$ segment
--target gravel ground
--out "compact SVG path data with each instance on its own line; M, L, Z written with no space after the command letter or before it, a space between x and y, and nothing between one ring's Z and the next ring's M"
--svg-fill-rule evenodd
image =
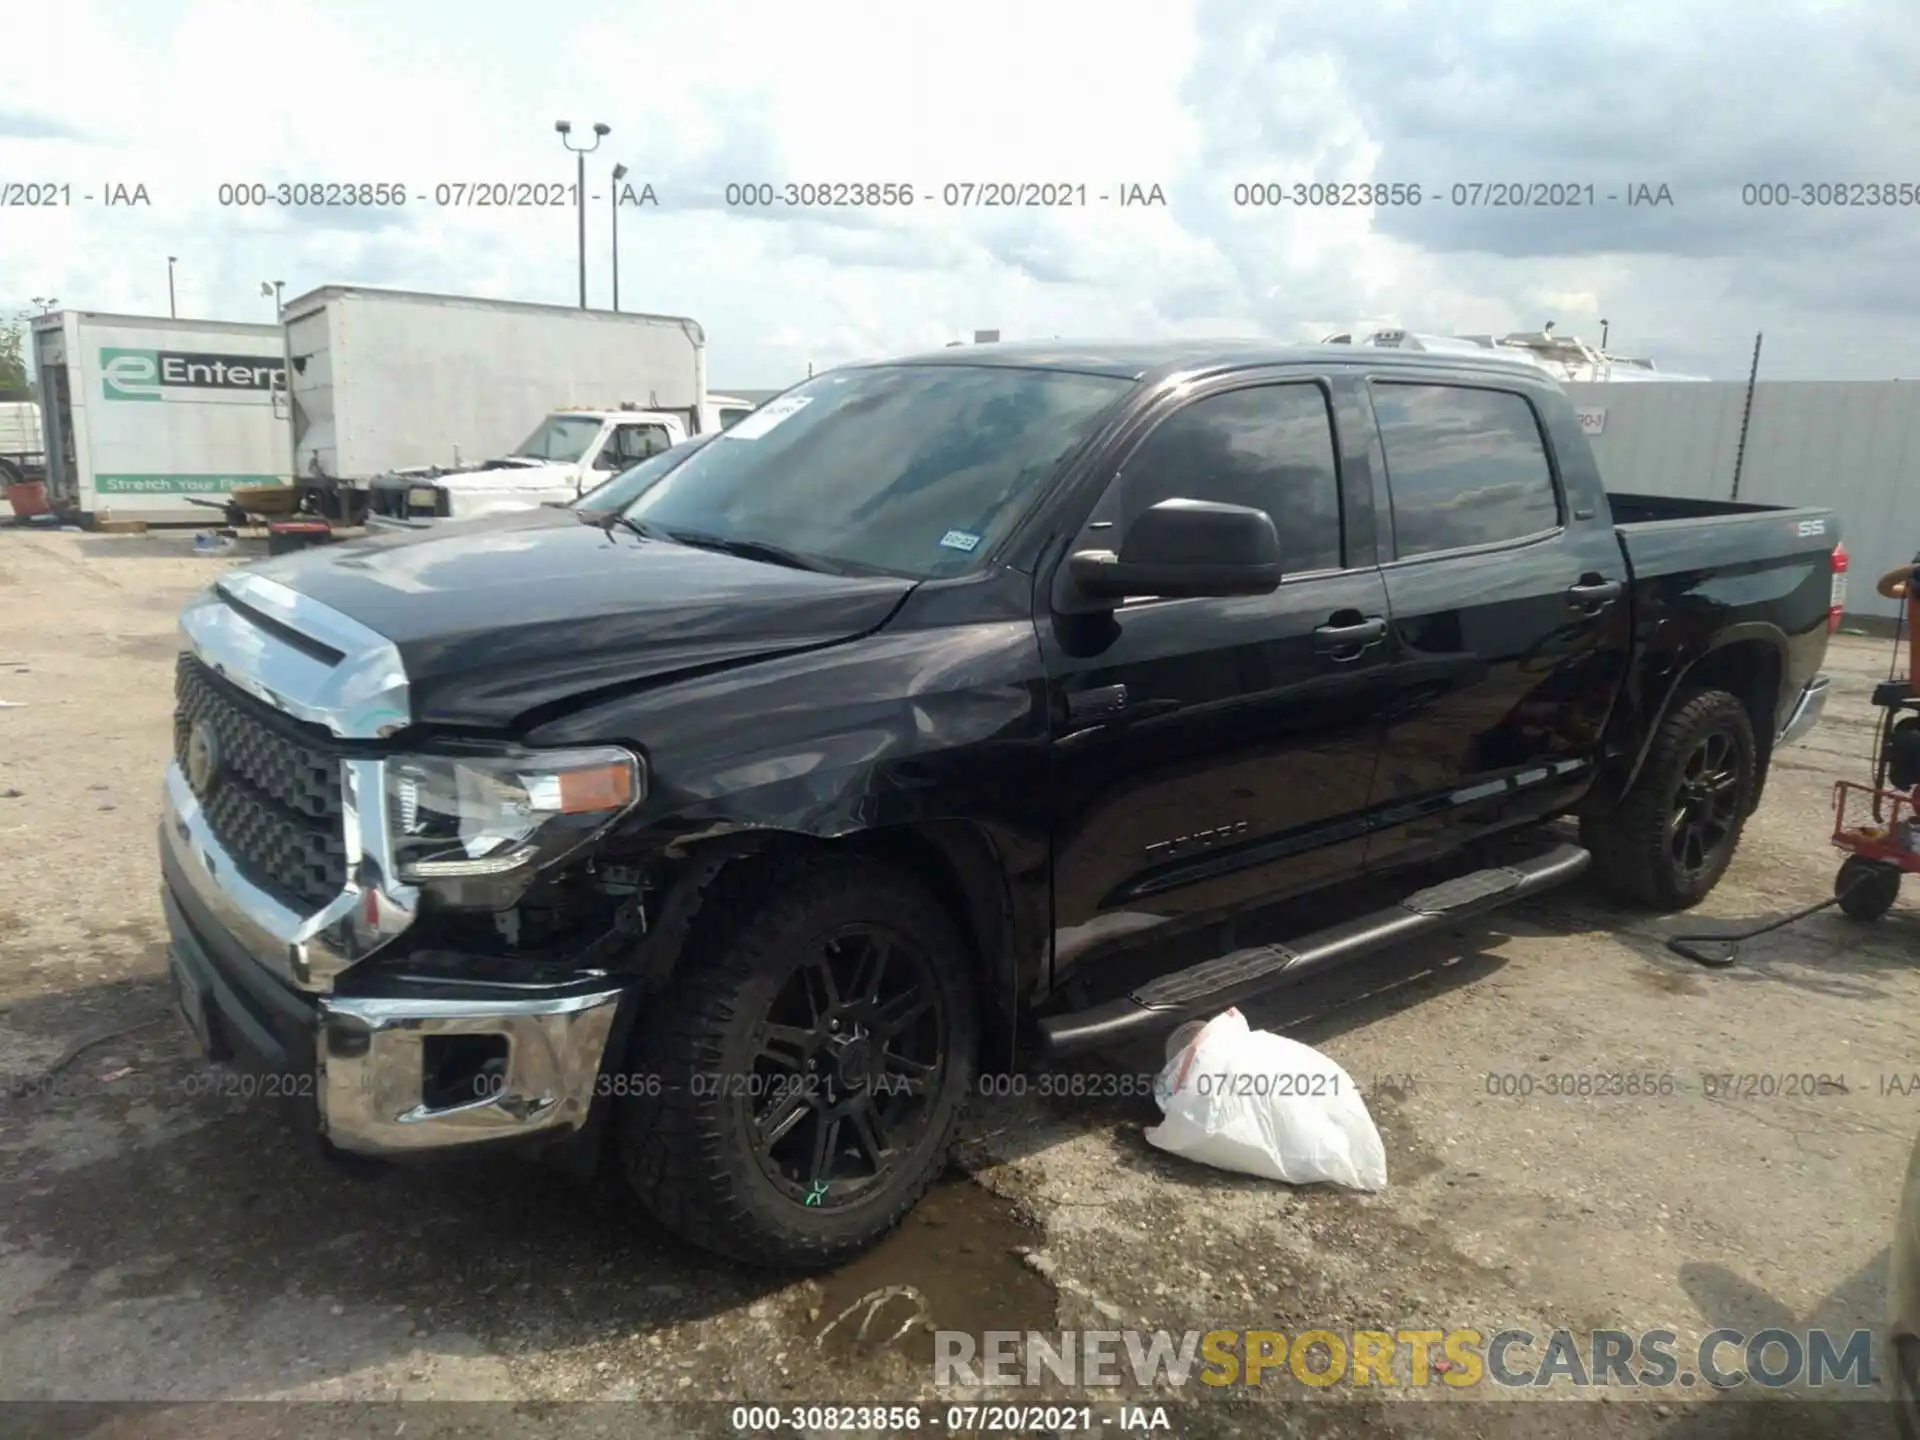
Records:
M195 1060L167 1005L154 830L158 781L170 744L173 617L191 591L234 560L193 555L190 536L0 531L0 861L0 1078L33 1077L79 1041L115 1030L44 1087L0 1101L0 1397L21 1432L111 1435L520 1434L564 1418L583 1433L733 1433L729 1404L954 1399L933 1387L927 1336L858 1342L826 1323L882 1286L913 1286L943 1329L1269 1328L1671 1329L1690 1341L1717 1327L1853 1330L1882 1323L1886 1242L1920 1106L1913 1041L1920 921L1901 909L1872 929L1826 914L1747 945L1736 968L1707 971L1667 954L1662 938L1699 920L1622 919L1580 886L1302 988L1249 1017L1327 1051L1357 1079L1388 1144L1391 1186L1379 1196L1290 1188L1206 1171L1147 1146L1148 1098L982 1100L954 1175L889 1243L839 1274L799 1283L721 1265L667 1242L618 1192L507 1164L409 1171L371 1182L347 1179L296 1152L265 1105L226 1093ZM1173 1434L1891 1435L1881 1411L1827 1401L1786 1410L1706 1385L1603 1392L1404 1393L1270 1379L1264 1388L1162 1392ZM1873 715L1864 697L1886 667L1888 642L1841 637L1829 658L1840 698L1810 740L1782 757L1732 873L1698 916L1740 920L1783 913L1829 894L1837 858L1825 843L1833 778L1863 778ZM1552 1076L1665 1076L1648 1095L1555 1095ZM1151 1054L1107 1060L1108 1090L1155 1067ZM1708 1095L1707 1074L1755 1077L1733 1098ZM1804 1095L1790 1077L1829 1077Z

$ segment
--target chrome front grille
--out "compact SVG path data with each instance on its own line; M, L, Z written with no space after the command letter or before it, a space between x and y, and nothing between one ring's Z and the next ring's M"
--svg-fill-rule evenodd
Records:
M340 755L322 731L275 714L188 655L180 656L176 670L175 759L193 787L209 826L246 878L289 905L304 911L318 910L341 894L347 879ZM196 730L201 732L197 757Z

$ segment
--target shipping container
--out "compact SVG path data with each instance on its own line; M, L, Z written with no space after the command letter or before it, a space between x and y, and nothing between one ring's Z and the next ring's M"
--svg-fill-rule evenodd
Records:
M707 385L705 332L692 319L337 285L294 297L282 309L290 358L296 463L303 480L331 479L356 483L401 469L462 466L509 453L549 411L573 407L610 409L624 406L686 413L696 430Z
M189 499L223 500L234 488L291 483L291 461L284 389L284 334L278 326L63 310L33 318L32 334L46 456L48 495L54 507L90 520L208 523L211 513Z

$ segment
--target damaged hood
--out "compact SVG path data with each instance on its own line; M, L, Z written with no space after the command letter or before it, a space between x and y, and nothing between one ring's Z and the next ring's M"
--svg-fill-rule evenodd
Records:
M881 626L915 585L908 579L832 576L726 555L585 524L572 511L540 509L473 521L454 528L377 537L290 554L249 568L366 625L396 644L407 672L414 723L505 729L530 710L600 689L852 639Z

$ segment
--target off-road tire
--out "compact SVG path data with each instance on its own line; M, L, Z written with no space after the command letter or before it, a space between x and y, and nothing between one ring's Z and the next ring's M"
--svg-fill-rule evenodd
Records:
M1870 923L1878 921L1890 911L1898 898L1901 886L1902 872L1892 865L1853 855L1845 861L1836 876L1835 893L1840 909L1853 920Z
M1645 763L1626 797L1608 814L1581 820L1580 841L1592 853L1594 878L1613 901L1633 908L1668 912L1689 909L1704 899L1718 884L1737 849L1753 799L1757 773L1757 748L1748 711L1737 697L1723 690L1701 689L1678 697L1660 724ZM1728 833L1703 867L1691 872L1675 857L1669 836L1687 765L1704 743L1719 734L1732 741L1734 781L1733 816Z
M661 1223L692 1244L749 1264L796 1272L832 1268L873 1245L901 1222L945 1168L975 1076L979 1039L979 1002L970 948L940 902L910 876L892 867L862 858L744 861L719 876L706 895L670 989L636 1028L627 1068L646 1083L616 1102L613 1142L624 1176L643 1204ZM946 1064L925 1131L875 1192L840 1208L809 1210L798 1205L763 1174L749 1139L741 1099L714 1093L713 1077L739 1071L758 1014L806 954L808 940L849 924L882 926L921 950L941 991Z

